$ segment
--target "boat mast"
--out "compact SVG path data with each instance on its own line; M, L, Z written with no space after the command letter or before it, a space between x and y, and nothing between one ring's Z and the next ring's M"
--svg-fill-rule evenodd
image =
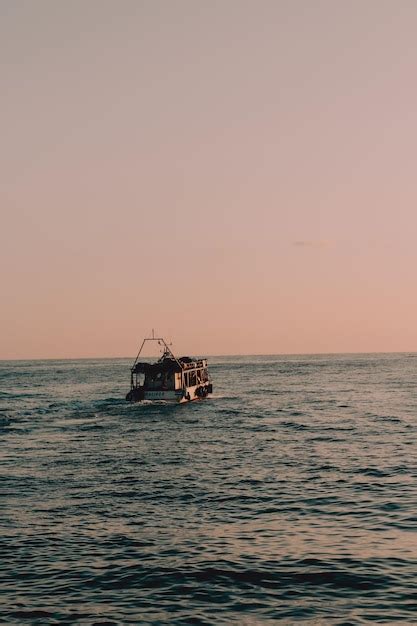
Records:
M170 348L166 342L163 337L155 337L154 329L152 329L152 337L146 338L143 340L138 353L131 368L132 372L134 368L139 359L141 353L146 342L157 341L159 345L163 344L165 351L165 353L169 355L172 359L176 361L182 371L182 366L179 360L175 356Z

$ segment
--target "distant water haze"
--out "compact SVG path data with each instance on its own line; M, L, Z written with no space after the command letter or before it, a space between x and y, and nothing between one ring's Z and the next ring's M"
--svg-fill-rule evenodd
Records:
M322 1L143 1L77 0L65 3L4 0L0 6L0 80L2 97L0 169L1 255L0 355L1 359L106 356L134 356L141 340L154 327L182 354L238 354L400 351L417 350L415 267L417 260L415 237L417 229L415 171L417 136L417 90L414 78L417 61L417 4L411 0Z

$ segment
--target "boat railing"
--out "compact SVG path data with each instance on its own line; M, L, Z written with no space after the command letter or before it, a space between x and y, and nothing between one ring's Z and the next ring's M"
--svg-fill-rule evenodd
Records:
M188 369L203 368L207 367L207 360L205 359L199 359L201 360L197 360L189 362L184 362L180 360L182 367L182 369Z

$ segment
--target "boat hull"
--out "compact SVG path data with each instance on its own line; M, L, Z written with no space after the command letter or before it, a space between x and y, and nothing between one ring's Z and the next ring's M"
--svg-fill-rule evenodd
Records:
M159 401L171 403L184 403L205 398L208 394L212 393L212 385L195 385L197 386L188 387L184 390L146 390L142 388L134 389L128 393L126 399L131 402L152 401L158 402Z

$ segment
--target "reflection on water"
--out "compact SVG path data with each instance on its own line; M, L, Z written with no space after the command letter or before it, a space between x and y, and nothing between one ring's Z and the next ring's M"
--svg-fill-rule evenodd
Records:
M102 623L265 623L308 621L315 623L414 622L416 606L417 540L416 360L405 355L336 355L323 356L219 358L211 361L216 393L211 400L180 406L157 404L130 405L123 400L128 385L129 361L117 360L0 363L1 511L1 620L9 624Z

